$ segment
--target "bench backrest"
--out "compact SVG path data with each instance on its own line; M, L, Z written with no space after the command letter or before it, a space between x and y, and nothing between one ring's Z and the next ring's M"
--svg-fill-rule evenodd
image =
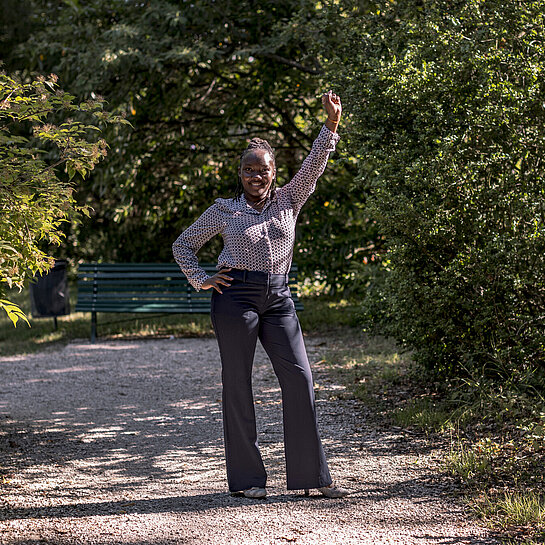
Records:
M211 290L196 291L191 285L176 263L83 263L78 268L78 300L75 311L118 312L161 312L184 313L207 313L210 309ZM210 276L217 271L215 264L206 263L201 265ZM293 288L296 279L297 267L293 266L290 272L290 286ZM298 299L296 290L291 289L297 310L302 310L302 306Z

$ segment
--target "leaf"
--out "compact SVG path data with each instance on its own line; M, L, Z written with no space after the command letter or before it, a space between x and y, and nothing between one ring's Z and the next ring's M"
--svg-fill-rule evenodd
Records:
M19 319L23 320L31 327L30 323L27 318L24 312L16 304L4 299L0 299L0 308L3 308L7 314L9 319L13 322L15 328Z
M75 168L69 163L67 163L65 169L66 173L67 172L69 180L72 180L77 172Z
M20 255L20 253L12 246L11 245L0 242L0 250L9 250L14 253L18 255Z

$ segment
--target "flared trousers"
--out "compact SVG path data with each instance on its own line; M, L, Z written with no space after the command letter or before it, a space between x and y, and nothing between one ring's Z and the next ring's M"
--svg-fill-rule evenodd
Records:
M228 287L221 286L223 293L212 292L211 317L219 347L222 365L223 394L222 399L224 439L229 490L233 492L255 487L266 487L267 476L258 445L252 386L252 370L257 339L261 342L271 361L282 391L284 446L286 465L287 488L291 490L328 486L332 482L317 426L313 380L299 322L291 296L286 275L232 269L227 274L234 279Z

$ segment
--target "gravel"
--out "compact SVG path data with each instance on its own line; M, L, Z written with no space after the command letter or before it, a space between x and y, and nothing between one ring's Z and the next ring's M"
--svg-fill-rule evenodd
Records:
M354 491L344 500L328 500L314 491L309 498L285 488L280 393L278 384L263 350L259 347L253 376L260 446L269 475L267 500L230 497L227 492L222 443L220 362L215 339L168 339L160 340L77 342L35 354L0 358L0 466L4 478L0 490L0 543L5 544L255 544L461 544L491 544L497 541L464 514L462 506L452 499L452 483L433 468L440 453L432 446L399 430L381 428L362 403L339 396L344 389L320 362L326 343L317 339L306 340L314 370L319 424L334 481Z

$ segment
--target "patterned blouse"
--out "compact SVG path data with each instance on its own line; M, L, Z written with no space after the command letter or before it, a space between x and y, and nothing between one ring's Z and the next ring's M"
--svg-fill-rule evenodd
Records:
M265 204L261 212L249 206L243 194L239 199L228 199L218 198L193 224L180 234L172 246L174 258L195 289L199 290L209 276L199 265L196 253L209 239L220 233L224 240L224 247L218 259L217 268L235 268L279 274L285 274L289 272L291 265L295 235L295 226L300 209L315 189L317 180L325 169L330 153L334 151L339 138L339 134L331 132L324 124L309 154L292 180L281 188L277 188L274 195Z

